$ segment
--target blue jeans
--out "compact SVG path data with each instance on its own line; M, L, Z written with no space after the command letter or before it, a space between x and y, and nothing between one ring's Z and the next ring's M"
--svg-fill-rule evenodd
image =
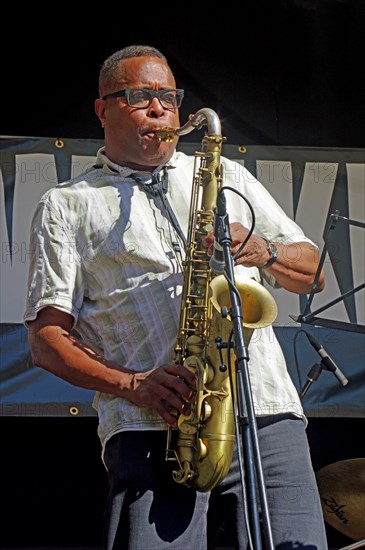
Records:
M201 493L178 484L172 480L170 467L165 461L166 432L122 432L112 437L106 446L105 459L109 478L110 490L106 511L106 550L204 550L222 547L243 550L247 548L248 542L242 502L242 489L236 452L230 470L221 484L208 493ZM274 543L277 550L327 550L327 544L320 500L312 467L304 424L300 419L287 415L282 417L258 418L258 436Z

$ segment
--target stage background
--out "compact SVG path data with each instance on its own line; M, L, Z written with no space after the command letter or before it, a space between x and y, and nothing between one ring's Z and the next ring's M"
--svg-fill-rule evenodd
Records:
M36 203L44 191L61 181L88 169L95 159L95 153L102 143L98 140L27 138L4 138L0 140L1 195L1 381L0 410L2 417L2 431L6 447L3 457L2 485L8 508L22 519L22 529L16 529L14 514L10 513L2 533L3 547L100 547L102 539L102 519L107 490L107 477L100 459L100 445L96 435L97 419L91 405L93 392L74 387L32 364L27 344L27 331L21 323L24 309L29 250L28 243L30 222ZM363 456L362 432L364 427L364 333L364 300L363 291L323 312L320 317L325 327L293 321L303 311L307 298L269 288L279 305L279 317L273 328L283 348L291 375L298 391L302 388L311 367L320 360L302 331L313 334L339 366L350 382L343 388L332 373L324 370L302 401L309 419L308 432L315 470L339 460ZM227 145L223 154L243 164L260 179L286 211L322 249L330 214L339 210L342 217L364 221L364 189L365 149L241 146ZM324 265L327 281L325 290L314 298L312 305L317 310L364 281L364 229L341 224L334 230ZM351 542L345 536L327 525L330 547L337 548ZM178 148L192 154L201 144L181 143ZM325 325L334 322L343 322L346 330Z
M247 146L246 160L256 146L271 146L279 161L288 161L284 149L318 150L319 156L305 158L326 163L340 159L339 172L344 170L343 158L349 152L354 164L364 164L364 159L351 156L365 145L365 86L363 76L365 49L365 1L356 0L243 0L238 14L236 6L201 4L177 6L178 16L167 6L99 6L97 11L84 6L79 15L72 7L7 4L3 11L3 28L10 32L1 34L1 84L2 106L0 134L11 137L11 148L14 136L50 136L48 149L41 138L38 152L54 155L56 138L74 138L89 146L90 139L102 140L102 132L94 112L99 67L105 58L118 49L133 43L152 44L168 56L179 86L186 90L181 116L182 123L201 107L212 107L220 116L227 143ZM1 351L5 349L13 369L20 365L19 371L0 373L6 382L1 402L2 455L1 492L5 510L0 533L0 548L92 548L101 546L102 513L106 494L106 476L100 461L100 449L96 434L96 418L90 408L90 394L79 397L65 384L57 384L29 363L25 331L19 323L2 323ZM308 392L305 402L310 413L308 431L315 469L339 460L364 456L363 442L364 422L360 410L364 402L363 383L352 369L361 369L356 361L360 357L358 335L303 325L306 330L312 330L349 378L349 385L343 389L333 375L325 372ZM294 359L294 336L298 331L287 314L301 311L296 301L281 308L292 334L284 332L291 369ZM318 213L316 198L303 194L308 200L306 213L321 243L322 234L319 226L330 210L325 207ZM302 334L295 343L300 344L299 367L303 378L318 358ZM8 259L10 233L3 233L4 224L9 227L13 212L7 189L14 189L14 177L10 188L5 187L7 216L1 210L1 238ZM352 542L327 526L331 550ZM331 185L316 188L329 200ZM199 142L196 132L184 137L184 142ZM345 398L348 417L337 416ZM351 404L347 392L355 386L358 392ZM79 414L70 414L69 404L79 405ZM17 315L22 310L20 295L15 299ZM46 174L51 186L57 182L53 172ZM28 220L31 208L25 204L23 214ZM325 158L318 147L334 154ZM305 184L300 174L296 190ZM297 373L294 367L294 380L299 388ZM357 260L364 263L363 249ZM26 392L24 379L33 391ZM12 160L6 169L15 170ZM338 281L332 271L329 280ZM84 156L86 148L76 153Z
M5 416L85 416L96 415L91 406L93 392L74 387L32 364L27 345L27 332L22 323L25 305L29 254L29 234L32 215L40 196L49 188L90 168L95 161L95 153L102 143L97 140L60 140L36 138L20 139L0 139L1 169L0 191L1 203L1 282L1 382L0 413ZM331 213L338 212L342 218L364 222L365 149L339 149L248 146L244 148L227 144L222 154L245 165L268 189L287 214L297 222L322 251ZM311 332L338 364L349 380L349 384L343 388L331 372L324 370L312 390L305 396L304 405L307 416L342 417L364 417L364 337L365 293L363 289L320 313L318 323L302 326L306 331ZM324 308L341 296L364 282L364 228L353 225L337 223L326 244L328 249L324 264L326 279L325 290L313 298L312 310ZM313 364L320 361L318 354L311 346L296 319L303 313L307 298L269 287L278 304L279 315L273 326L285 353L292 378L299 390L306 381L308 372ZM201 145L182 142L178 145L180 150L191 154ZM133 326L128 337L133 339ZM338 328L340 321L346 329ZM276 411L262 411L268 414Z

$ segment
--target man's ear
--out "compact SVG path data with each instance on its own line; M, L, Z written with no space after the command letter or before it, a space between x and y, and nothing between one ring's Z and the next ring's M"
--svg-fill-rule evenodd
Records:
M104 128L105 124L105 100L99 98L95 100L95 112L99 119L101 123L102 128Z

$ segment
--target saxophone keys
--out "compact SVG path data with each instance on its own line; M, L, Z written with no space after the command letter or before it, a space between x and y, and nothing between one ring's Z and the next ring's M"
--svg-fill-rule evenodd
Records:
M180 432L186 435L194 435L197 433L198 429L197 425L195 424L194 423L192 418L190 418L194 415L190 415L187 417L184 415L180 415L179 419L178 420L178 428Z
M210 404L205 400L204 401L202 409L201 419L203 422L209 419L212 413L212 409Z
M203 440L199 438L197 441L197 446L198 460L201 460L207 456L207 447L203 441Z
M201 354L204 347L204 341L200 336L196 335L191 335L187 340L187 348L190 353ZM197 358L194 356L189 356L184 363L184 366L196 368L197 366Z

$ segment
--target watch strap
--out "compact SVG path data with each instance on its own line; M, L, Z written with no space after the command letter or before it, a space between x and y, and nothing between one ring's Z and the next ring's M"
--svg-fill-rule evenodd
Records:
M266 239L265 239L267 246L267 250L270 254L270 258L267 263L262 266L258 266L262 269L266 269L273 265L274 262L277 261L278 257L278 252L276 247L274 243Z

